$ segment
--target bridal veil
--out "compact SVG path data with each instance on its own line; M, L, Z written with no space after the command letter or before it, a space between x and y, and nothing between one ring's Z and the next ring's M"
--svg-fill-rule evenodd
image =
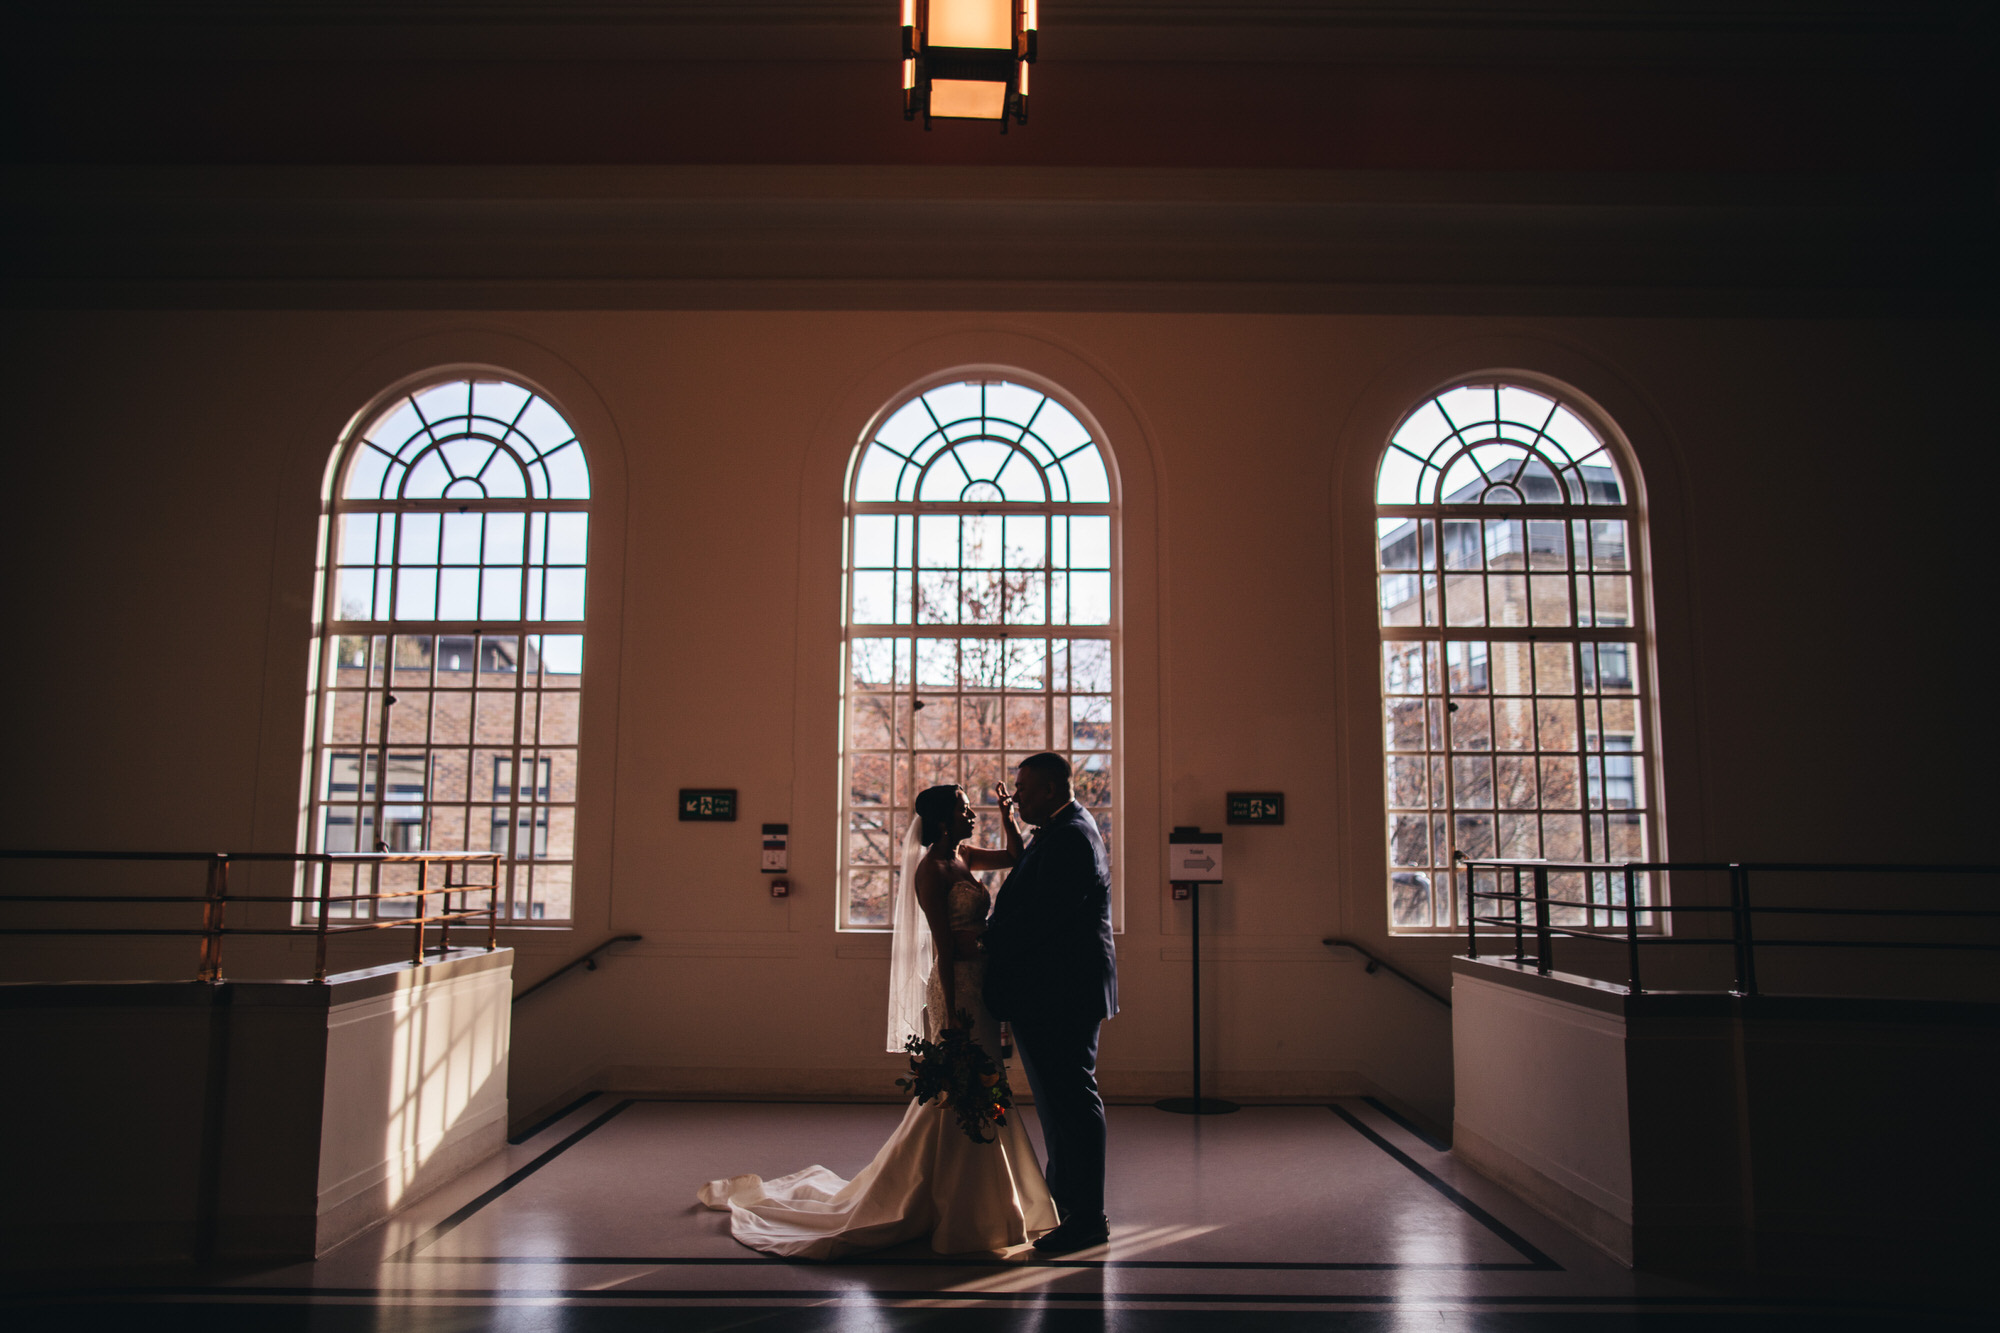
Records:
M922 817L911 819L902 842L892 905L891 959L887 1011L887 1051L903 1053L908 1036L926 1037L925 997L934 957L934 944L916 896L915 884L916 872L926 850L922 835Z

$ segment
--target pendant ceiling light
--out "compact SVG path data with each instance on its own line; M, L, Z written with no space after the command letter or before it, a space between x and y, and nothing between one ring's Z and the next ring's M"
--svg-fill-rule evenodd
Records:
M1038 0L902 0L904 119L922 117L927 131L933 117L998 121L1004 134L1010 118L1026 123L1030 66L1036 58Z

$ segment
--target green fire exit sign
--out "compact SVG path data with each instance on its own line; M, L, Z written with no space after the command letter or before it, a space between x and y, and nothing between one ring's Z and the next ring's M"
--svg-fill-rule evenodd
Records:
M1285 823L1284 795L1280 792L1229 792L1227 796L1227 824L1280 825Z
M684 821L709 822L734 822L737 818L737 791L733 789L679 789L679 820Z

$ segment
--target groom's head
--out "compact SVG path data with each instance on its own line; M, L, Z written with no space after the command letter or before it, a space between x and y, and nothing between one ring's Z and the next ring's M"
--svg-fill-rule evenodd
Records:
M1071 781L1072 767L1062 756L1052 753L1042 753L1031 756L1020 763L1016 776L1015 795L1018 809L1023 819L1034 825L1040 826L1072 800Z

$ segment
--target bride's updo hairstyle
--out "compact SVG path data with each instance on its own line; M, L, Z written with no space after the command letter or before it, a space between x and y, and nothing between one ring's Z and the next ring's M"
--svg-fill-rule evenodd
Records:
M921 821L920 837L926 846L934 845L943 837L946 824L957 812L961 788L953 783L931 787L918 794L913 806L914 813Z

